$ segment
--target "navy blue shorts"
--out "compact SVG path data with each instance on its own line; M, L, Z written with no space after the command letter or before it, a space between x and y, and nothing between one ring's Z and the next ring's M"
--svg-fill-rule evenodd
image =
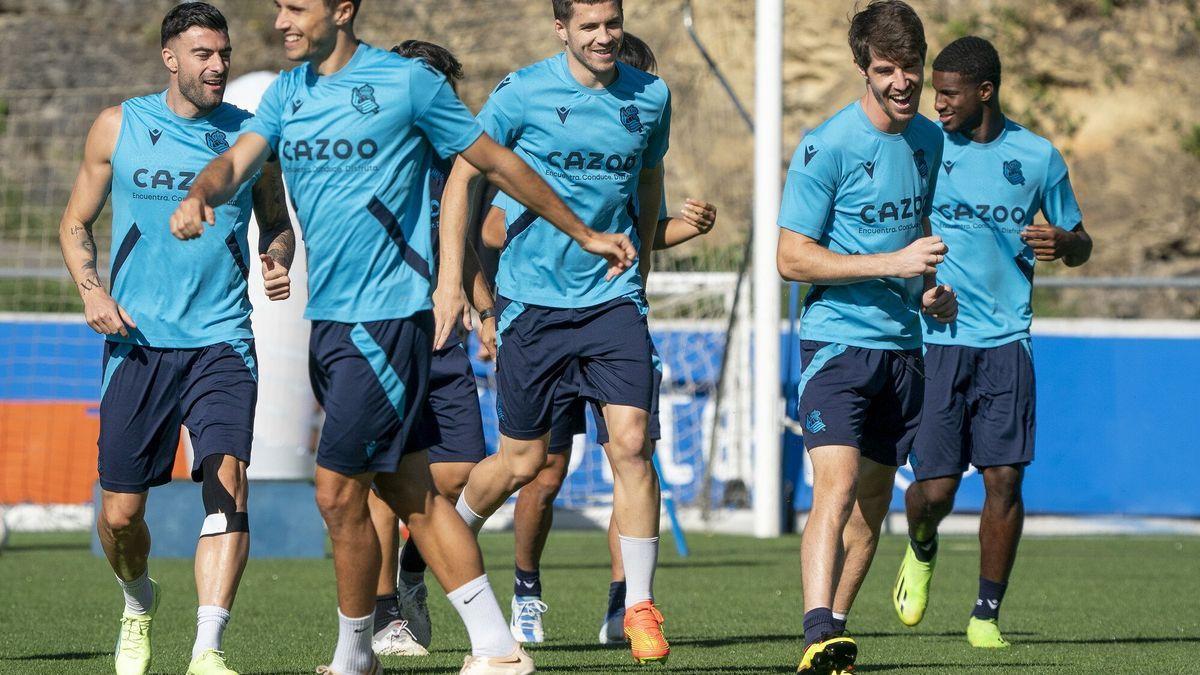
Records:
M960 475L970 464L980 467L1027 465L1034 457L1035 415L1035 381L1029 340L1020 340L999 347L981 348L958 346L928 345L925 357L927 379L925 386L923 414L910 462L917 480Z
M647 308L644 297L639 293L585 308L553 308L529 305L499 297L496 304L499 312L497 375L497 413L501 434L519 440L536 440L551 430L559 387L577 381L576 396L593 402L636 407L649 412L653 395L652 345L646 318Z
M310 341L310 379L315 396L326 412L317 452L317 465L344 475L355 475L367 472L395 472L403 454L424 449L409 441L416 427L428 393L432 347L433 312L425 311L406 318L352 324L325 320L313 320Z
M433 353L429 381L429 392L413 443L414 447L429 450L429 462L480 462L486 455L482 417L474 372L464 344L460 343Z
M586 433L586 421L585 400L577 396L570 396L570 386L561 386L556 391L555 404L549 446L549 453L560 454L568 451L573 447L574 436ZM661 427L659 411L659 401L663 373L656 351L653 356L655 367L653 375L653 391L648 428L648 439L657 443L661 438ZM591 404L597 435L596 441L602 445L607 444L609 440L608 429L599 405Z
M898 467L904 465L911 450L920 419L924 384L921 350L893 350L864 348L840 344L805 340L801 342L801 376L798 414L804 429L804 442L807 449L835 445L856 447L864 457L882 465Z
M231 455L249 464L257 393L257 372L253 340L237 340L194 349L165 349L105 341L101 395L98 470L101 487L110 492L139 493L170 482L182 425L188 427L194 452L191 476L194 481L201 480L200 463L210 455Z

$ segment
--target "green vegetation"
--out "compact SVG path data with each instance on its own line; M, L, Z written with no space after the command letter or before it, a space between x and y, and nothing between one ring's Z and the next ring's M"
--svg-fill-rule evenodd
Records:
M904 540L887 536L851 616L850 629L860 640L859 673L1195 673L1200 624L1194 601L1200 593L1200 539L1183 537L1124 537L1030 538L1024 543L1001 617L1014 648L996 652L971 649L962 636L976 589L978 546L974 537L944 537L928 617L918 629L904 628L894 617L888 594ZM772 540L692 534L692 557L680 560L666 537L656 586L673 652L666 672L682 675L793 673L801 651L801 599L796 536ZM0 673L110 673L121 596L107 564L89 553L83 534L15 535L0 560L0 626ZM332 562L252 559L245 575L225 645L233 667L244 673L302 673L330 659L337 633ZM600 532L555 532L550 541L543 567L548 643L531 649L542 673L644 673L623 649L606 649L594 644L608 584L608 553ZM151 572L165 590L154 633L155 673L181 673L186 668L194 629L195 601L191 560L152 560ZM467 648L464 629L431 578L430 606L436 630L431 657L386 660L390 672L455 673ZM512 565L512 534L486 534L482 540L494 587L507 615Z
M1194 124L1188 132L1184 136L1182 143L1182 149L1189 154L1200 160L1200 124Z

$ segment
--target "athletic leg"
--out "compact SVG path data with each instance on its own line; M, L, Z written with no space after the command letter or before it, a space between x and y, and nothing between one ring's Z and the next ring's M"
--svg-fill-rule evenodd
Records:
M1021 489L1024 468L1015 466L997 466L982 469L986 494L980 525L979 538L981 554L980 569L980 593L977 599L973 616L984 619L997 619L1001 602L1013 567L1023 527L1024 511Z
M448 500L435 492L428 462L423 452L403 456L396 473L378 475L376 480L381 496L405 522L423 557L464 621L472 644L472 655L479 657L505 657L516 652L517 646L510 634L483 569L482 557L473 534Z
M249 553L250 539L247 511L248 488L246 476L247 462L230 455L213 454L205 457L201 464L203 501L207 516L196 551L194 570L198 596L197 631L192 653L193 661L204 656L208 650L221 651L224 631L230 619L230 613Z
M858 486L853 510L843 533L844 560L832 607L835 618L841 630L845 630L845 618L849 613L869 569L877 547L881 526L890 506L896 468L877 463L862 456L859 460Z

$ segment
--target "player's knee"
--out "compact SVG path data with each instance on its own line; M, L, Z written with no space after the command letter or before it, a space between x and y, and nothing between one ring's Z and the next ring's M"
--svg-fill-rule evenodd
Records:
M1021 501L1021 471L1018 467L1005 466L1003 467L991 467L985 470L984 477L986 499L990 502L1008 506L1015 505Z
M365 518L367 513L366 501L353 490L331 486L321 486L316 492L316 503L321 514L326 523L330 528L334 528L360 512Z
M224 456L214 455L206 458L201 462L202 484L202 499L206 515L200 535L202 538L249 531L248 513L244 504L238 503L245 500L245 478L244 467L239 463L233 470L221 471Z
M144 518L144 505L118 500L106 500L102 505L103 526L116 535L120 535L140 525Z
M545 464L546 459L544 453L539 453L530 449L524 449L520 451L507 452L504 458L504 463L514 483L520 486L524 486L535 480Z
M647 436L645 428L634 426L630 426L617 430L609 429L610 437L609 452L614 462L634 461L640 463L644 462L649 457L649 449L647 445Z
M535 479L526 488L533 488L532 492L537 499L542 502L548 504L553 502L562 487L565 477L561 472L557 471L550 467L546 467L538 473Z

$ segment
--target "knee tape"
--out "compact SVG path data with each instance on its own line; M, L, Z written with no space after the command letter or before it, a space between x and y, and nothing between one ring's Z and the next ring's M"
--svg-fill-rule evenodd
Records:
M206 514L200 537L218 536L236 532L249 532L248 513L236 510L236 500L219 480L218 470L223 458L222 454L206 457L201 463L202 485L202 498Z

